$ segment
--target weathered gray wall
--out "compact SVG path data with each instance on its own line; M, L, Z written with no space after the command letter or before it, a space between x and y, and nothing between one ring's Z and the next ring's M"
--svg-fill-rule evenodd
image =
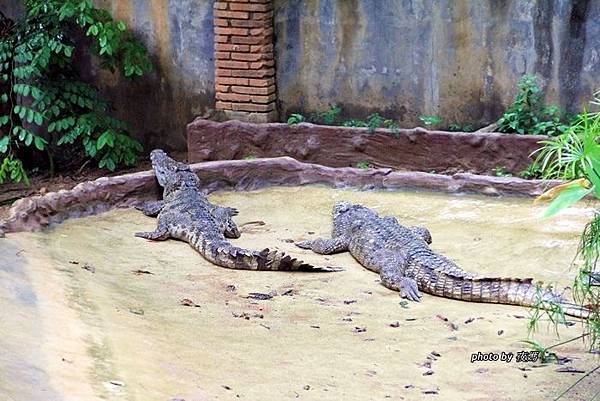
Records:
M595 89L600 87L600 0L446 0L275 0L276 8L275 18L278 86L282 116L297 110L308 111L338 103L349 114L364 116L371 112L382 111L388 116L400 119L405 127L419 123L417 117L422 114L440 115L448 122L484 124L496 119L515 94L516 83L523 74L538 74L547 90L547 100L571 111L577 111L587 102Z
M600 0L274 0L278 91L282 117L293 111L313 111L331 104L342 105L348 114L362 117L376 111L402 121L402 126L409 127L419 123L417 117L422 114L440 115L448 122L484 124L495 120L514 96L516 82L524 73L534 73L542 77L550 101L572 111L580 110L596 87L600 89ZM214 0L95 0L97 4L109 9L116 18L124 19L147 45L155 65L155 71L143 79L132 82L115 74L99 71L85 56L82 63L85 76L98 85L114 105L117 115L127 120L147 147L160 146L185 150L185 125L214 105L214 82L212 8ZM11 10L21 0L0 0L0 9Z
M152 57L156 69L148 76L134 81L94 68L87 70L113 104L117 115L128 121L147 147L161 146L173 149L186 150L185 125L214 105L214 90L212 0L97 0L96 4L110 10L115 18L125 20L128 24L145 43Z

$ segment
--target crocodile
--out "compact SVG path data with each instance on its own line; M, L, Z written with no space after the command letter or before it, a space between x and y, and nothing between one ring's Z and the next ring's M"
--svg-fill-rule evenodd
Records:
M249 250L232 245L227 238L240 238L240 232L232 218L239 213L235 208L223 207L210 203L201 191L199 178L188 165L170 158L164 151L158 149L151 152L150 159L159 185L163 187L163 200L148 202L138 207L145 215L158 217L157 228L150 232L137 232L134 236L155 241L165 240L172 238L187 242L207 260L219 266L242 270L267 270L328 272L342 270L336 267L326 267L314 266L292 257L284 253L266 248L261 251Z
M374 211L366 207L346 202L336 202L333 209L333 222L332 239L320 238L307 241L295 242L298 247L311 250L320 254L331 254L347 251L364 267L379 274L381 283L388 288L399 292L402 297L412 301L418 301L422 298L420 291L433 295L464 301L494 303L527 306L537 305L543 308L551 307L552 303L560 305L565 313L577 317L585 317L588 311L578 305L570 303L549 288L543 288L533 283L533 279L490 277L481 277L463 270L448 258L433 251L429 246L432 241L430 232L425 227L404 227L392 216L381 217Z

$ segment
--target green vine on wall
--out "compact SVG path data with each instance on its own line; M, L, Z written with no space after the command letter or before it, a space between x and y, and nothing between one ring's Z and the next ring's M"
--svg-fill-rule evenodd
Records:
M112 71L119 70L127 77L138 77L151 70L151 64L143 44L134 37L123 21L114 21L108 11L94 7L91 0L24 0L26 14L20 20L13 22L0 13L0 183L8 181L28 181L23 164L19 157L23 150L32 148L47 152L52 170L52 153L61 146L69 144L79 147L85 156L97 160L99 167L113 170L119 165L131 165L135 163L137 154L142 148L141 144L129 136L124 122L109 116L110 105L99 97L98 90L92 85L82 82L75 67L76 36L80 31L91 40L90 51L99 58L101 67Z

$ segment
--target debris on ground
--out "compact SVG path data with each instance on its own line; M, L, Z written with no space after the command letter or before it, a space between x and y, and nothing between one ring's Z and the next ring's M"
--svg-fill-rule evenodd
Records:
M250 318L256 318L263 319L264 317L264 315L263 314L255 313L251 315L248 313L247 312L239 313L232 312L232 315L237 318L242 318L246 320L250 320Z
M449 319L444 316L440 314L437 314L436 317L441 320L447 323L447 326L452 330L458 330L458 325L450 321L449 320Z
M95 273L95 267L86 263L81 267L81 268L88 271L92 273Z
M579 368L567 367L562 367L555 370L556 372L569 373L585 373L585 370L577 369Z
M136 275L140 275L145 274L153 275L155 273L151 273L153 272L146 270L138 269L136 270L132 270L131 272Z
M186 298L180 300L180 305L184 306L193 307L200 307L200 305L195 303L195 302L190 299Z
M250 299L259 300L267 300L271 299L278 294L275 290L271 292L267 294L267 293L252 292L247 295L246 298Z

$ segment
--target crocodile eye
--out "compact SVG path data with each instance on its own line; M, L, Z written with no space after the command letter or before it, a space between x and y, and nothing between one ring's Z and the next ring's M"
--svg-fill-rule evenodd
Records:
M343 213L349 210L350 206L351 205L347 202L336 202L334 209L335 213L338 214Z

